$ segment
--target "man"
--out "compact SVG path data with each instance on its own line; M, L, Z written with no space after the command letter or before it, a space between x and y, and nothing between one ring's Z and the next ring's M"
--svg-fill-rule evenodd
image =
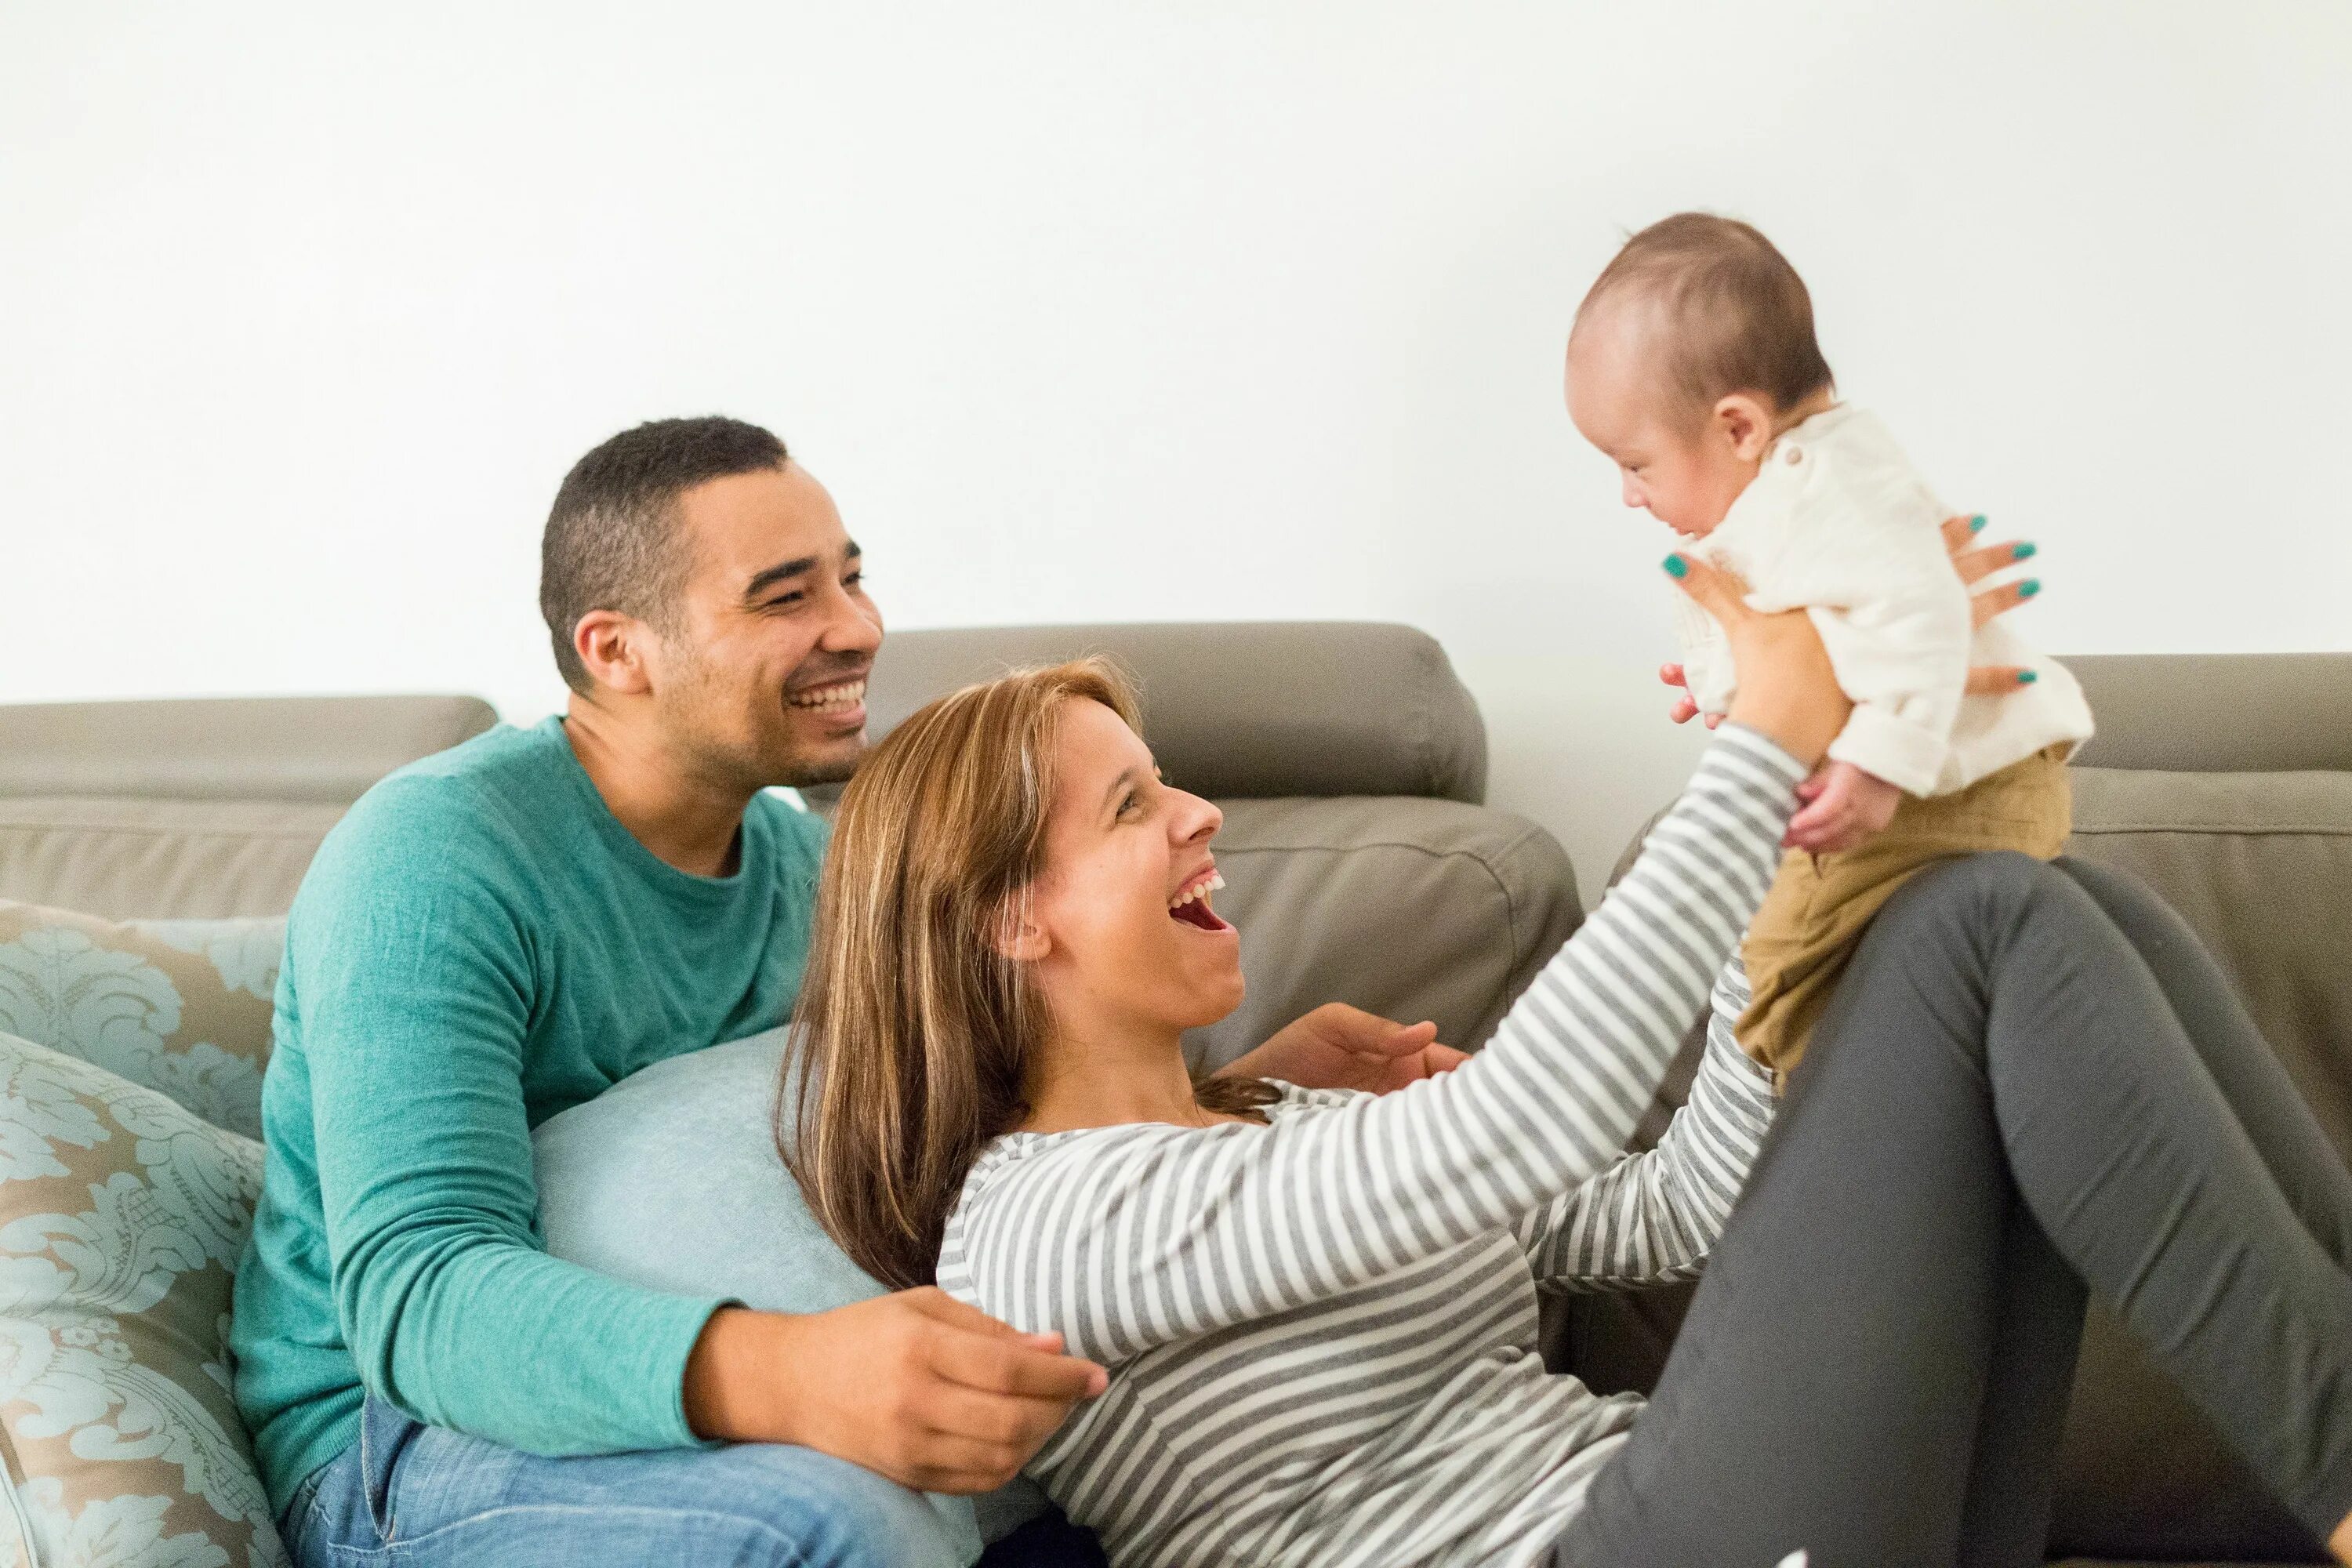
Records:
M529 1130L655 1061L778 1025L790 1014L805 953L823 825L763 790L846 777L864 746L864 682L883 635L854 543L825 491L768 431L725 418L657 421L618 435L581 458L561 488L543 535L541 607L571 694L565 714L525 731L503 728L391 775L363 797L323 845L291 911L263 1116L269 1160L233 1318L237 1396L291 1551L306 1565L398 1542L407 1563L904 1564L905 1487L972 1494L1003 1484L1104 1372L926 1289L798 1317L643 1289L551 1258L541 1247ZM1420 1028L1326 1007L1262 1047L1235 1069L1306 1082L1388 1089L1458 1060Z

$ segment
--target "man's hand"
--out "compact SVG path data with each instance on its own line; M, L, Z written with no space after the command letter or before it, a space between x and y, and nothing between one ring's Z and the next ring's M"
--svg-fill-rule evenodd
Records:
M924 1287L815 1314L784 1315L727 1307L713 1314L689 1357L684 1388L686 1418L697 1436L721 1440L793 1443L835 1455L917 1489L961 1494L991 1490L1011 1480L1079 1399L1099 1395L1108 1382L1103 1368L1063 1354L1059 1334L1025 1335L935 1289Z
M1820 855L1851 849L1886 828L1904 795L1900 788L1848 763L1830 762L1797 787L1798 798L1806 803L1790 821L1783 846Z
M1973 625L1978 627L2036 597L2042 589L2038 578L2023 578L1983 587L1986 579L2033 557L2038 548L2031 542L2010 542L1980 546L1976 542L1986 520L1980 515L1950 517L1940 525L1943 538L1960 579L1970 590ZM1972 667L1964 688L1969 695L2000 695L2032 683L2032 672L2023 667ZM1670 662L1660 668L1661 680L1679 692L1670 706L1669 718L1679 725L1700 714L1689 693L1684 666ZM1722 722L1720 714L1708 714L1704 721L1710 730Z
M1447 1070L1468 1059L1466 1054L1436 1042L1436 1026L1429 1021L1403 1026L1346 1004L1332 1003L1315 1009L1221 1071L1221 1075L1276 1079L1307 1088L1356 1089L1383 1093Z

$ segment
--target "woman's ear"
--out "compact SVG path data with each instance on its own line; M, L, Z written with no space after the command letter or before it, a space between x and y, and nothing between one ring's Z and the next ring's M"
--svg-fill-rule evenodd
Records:
M1024 897L1009 900L998 911L992 942L1002 956L1015 963L1033 963L1042 960L1051 949L1050 940L1041 926L1029 918L1028 900Z
M1728 440L1735 456L1744 462L1759 462L1772 439L1771 416L1759 399L1747 393L1733 393L1720 399L1712 410L1714 427Z

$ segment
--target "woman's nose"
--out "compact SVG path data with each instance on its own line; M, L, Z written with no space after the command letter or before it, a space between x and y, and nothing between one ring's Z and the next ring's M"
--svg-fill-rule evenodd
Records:
M1181 843L1187 845L1203 842L1212 837L1222 827L1223 816L1221 810L1208 800L1181 792L1176 792L1182 795L1179 809L1171 816Z

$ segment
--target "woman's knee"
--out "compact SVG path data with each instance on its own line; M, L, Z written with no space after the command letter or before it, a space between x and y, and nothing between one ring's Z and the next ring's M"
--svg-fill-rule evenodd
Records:
M1969 855L1919 872L1893 898L1872 924L1871 939L1883 944L1927 939L1944 948L1957 937L1983 938L2006 932L2020 918L2047 907L2053 900L2082 902L2085 896L2074 881L2048 863L2015 851L1991 851Z

